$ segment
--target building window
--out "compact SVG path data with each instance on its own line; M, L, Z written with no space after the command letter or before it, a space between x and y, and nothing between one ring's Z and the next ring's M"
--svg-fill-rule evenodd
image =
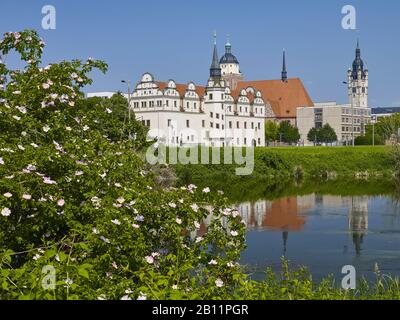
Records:
M188 120L186 120L186 127L189 128L190 126L190 121Z
M213 100L213 94L209 94L209 99L212 100Z
M202 120L202 126L204 129L205 125L205 120Z
M251 128L254 129L254 123L252 122L251 124Z
M197 109L197 103L195 101L194 105L194 109Z
M232 123L233 122L229 121L229 128L232 129Z
M219 119L219 115L220 114L216 113L216 119Z
M213 112L210 112L210 117L213 118Z
M247 122L244 122L244 129L247 129Z
M220 127L220 126L217 122L216 124L216 129L219 129Z
M174 106L176 109L177 105L177 101L174 101Z
M147 127L150 127L150 120L147 120Z
M168 127L171 127L171 119L168 119Z
M241 128L240 127L240 124L238 120L237 122L237 129Z
M258 138L258 145L261 145L261 138Z
M261 129L261 123L258 123L258 129L262 130Z
M210 122L210 127L213 128L213 122Z
M168 108L169 104L169 100L166 100L166 105Z
M190 108L190 104L191 103L187 102L187 106L188 110Z
M244 138L244 145L247 145L247 138Z

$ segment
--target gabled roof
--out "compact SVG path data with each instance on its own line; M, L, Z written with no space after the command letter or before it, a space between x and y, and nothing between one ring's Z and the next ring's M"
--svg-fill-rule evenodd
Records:
M302 82L299 78L294 78L292 79L288 79L286 83L281 80L270 80L248 81L239 82L238 85L239 88L253 87L262 93L262 98L270 103L274 113L279 118L296 118L297 114L297 107L312 107L314 104L309 95Z
M188 84L180 84L176 83L176 89L178 92L181 98L183 98L188 88ZM197 90L195 90L198 95L200 99L202 99L205 93L206 89L204 86L201 86L195 85L196 89ZM157 86L158 86L160 90L165 90L167 87L167 83L165 82L155 82Z

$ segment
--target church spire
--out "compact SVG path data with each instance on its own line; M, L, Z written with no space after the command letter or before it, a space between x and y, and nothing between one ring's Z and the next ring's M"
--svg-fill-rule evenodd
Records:
M358 38L357 40L356 55L353 63L352 74L354 80L358 79L359 73L360 71L363 79L365 76L364 63L361 57L361 50L359 40Z
M214 36L214 46L212 62L210 69L210 77L213 78L221 78L221 70L218 57L217 48L217 35L215 31Z
M361 51L359 42L359 38L357 38L357 43L356 54L356 58L361 58Z
M286 61L286 54L284 49L283 52L283 60L282 71L281 78L282 82L287 82L288 78L287 76Z

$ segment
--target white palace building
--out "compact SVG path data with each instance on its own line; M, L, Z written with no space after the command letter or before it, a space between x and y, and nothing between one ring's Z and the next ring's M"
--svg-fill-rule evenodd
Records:
M310 107L314 105L300 79L287 79L285 52L283 58L283 67L281 80L271 80L245 81L238 60L232 53L231 45L228 41L225 47L225 54L220 60L218 57L216 40L214 40L213 56L208 79L206 86L201 86L191 82L187 84L180 84L172 80L164 82L157 81L152 73L144 73L132 93L128 98L132 109L137 119L150 128L149 136L169 146L179 146L202 145L219 147L228 146L265 146L265 120L281 121L288 120L296 124L296 111L298 107ZM111 93L100 93L88 94L88 97L97 96L110 97Z

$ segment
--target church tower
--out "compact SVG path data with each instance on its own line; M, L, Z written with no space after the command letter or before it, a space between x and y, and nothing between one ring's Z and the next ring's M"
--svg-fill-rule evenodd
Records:
M224 113L225 113L224 107L226 84L222 76L222 72L218 58L217 47L216 34L214 34L214 45L212 61L210 69L210 76L208 81L204 98L204 112L209 115L212 120L207 126L209 130L208 138L206 137L210 146L220 147L225 146L225 142L223 141L225 125Z
M222 76L226 82L227 86L229 86L231 90L235 90L239 82L245 80L240 70L240 66L238 61L236 57L232 53L232 47L228 37L227 42L225 46L225 53L222 57L219 63L222 71Z
M364 63L361 57L361 50L359 45L359 41L357 41L356 56L351 69L348 70L348 87L349 103L354 107L361 107L365 108L368 107L368 70L364 68Z

